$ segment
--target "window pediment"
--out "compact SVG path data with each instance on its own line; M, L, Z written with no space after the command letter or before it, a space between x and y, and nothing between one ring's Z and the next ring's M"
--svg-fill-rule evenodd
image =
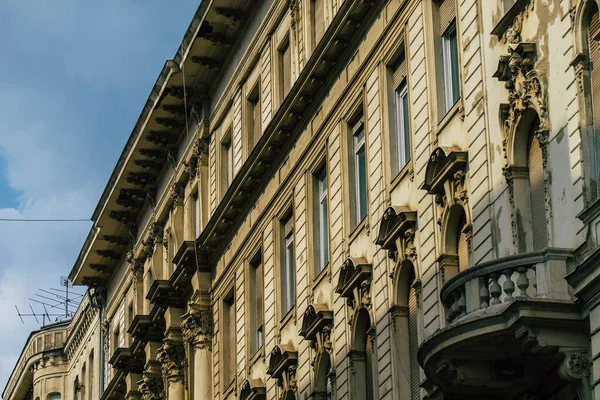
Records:
M426 190L428 194L437 195L442 195L446 192L444 186L446 182L454 180L456 173L465 169L468 162L468 156L467 152L463 151L456 147L446 147L440 146L433 151L426 168L425 181L421 187L422 190Z
M290 344L281 344L274 347L270 354L268 368L266 372L275 379L281 379L284 371L289 367L297 364L298 356L297 350Z
M379 232L375 243L386 250L397 251L396 240L404 236L411 229L414 236L414 230L417 220L417 213L409 208L404 206L392 206L387 208L381 220Z
M329 309L326 304L310 304L305 312L303 316L302 325L299 334L307 340L314 341L318 332L333 321L333 311Z
M372 264L368 263L367 260L361 257L348 257L341 269L337 286L336 286L335 290L340 296L352 300L354 297L354 288L359 289L364 281L370 281L372 273Z
M264 383L261 379L246 379L242 385L240 393L240 400L263 400L266 396L266 387Z

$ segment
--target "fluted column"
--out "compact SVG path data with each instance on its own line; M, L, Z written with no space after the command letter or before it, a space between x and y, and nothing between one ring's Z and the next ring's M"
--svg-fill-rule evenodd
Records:
M182 317L181 329L184 340L187 343L191 353L189 358L193 360L193 368L191 378L193 381L193 400L208 400L212 399L212 313L210 308L200 308L196 305L190 304L190 311Z
M185 388L184 383L184 373L185 353L184 348L182 343L174 340L165 339L161 348L158 350L157 359L161 364L162 375L166 385L165 391L167 395L167 400L179 400L184 399Z

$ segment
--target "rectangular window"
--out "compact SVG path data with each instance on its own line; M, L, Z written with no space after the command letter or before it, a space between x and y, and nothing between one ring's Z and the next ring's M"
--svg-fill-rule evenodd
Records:
M235 378L236 352L235 329L235 309L234 294L232 293L223 300L223 367L224 389L228 388L233 382Z
M247 121L248 137L248 154L252 150L260 138L261 134L261 124L260 87L259 83L257 83L250 92L247 98L248 122Z
M281 305L281 317L285 316L293 307L295 303L295 273L294 250L293 214L281 222L283 230L282 241L281 270L281 294L282 298Z
M363 117L362 114L350 125L351 137L351 149L350 172L351 199L352 203L351 222L352 228L356 227L367 215L367 182L366 159L365 134Z
M228 129L223 136L221 143L221 153L220 157L221 169L221 198L223 197L230 185L232 181L233 177L233 159L232 140L231 129Z
M93 393L94 377L94 353L92 349L88 358L89 371L88 376L88 381L86 385L86 390L88 395L88 399L92 400Z
M81 374L81 380L79 383L80 386L79 391L81 394L81 400L85 400L86 398L86 392L85 388L86 384L86 364L84 363L82 367Z
M460 96L459 68L458 59L458 48L456 22L455 0L444 0L439 3L439 33L441 40L442 75L443 91L443 114L445 115L452 107L456 102Z
M312 28L314 48L316 47L323 36L325 29L324 3L324 0L312 0L312 23L313 29Z
M398 174L409 161L411 157L410 138L409 104L408 99L406 61L403 52L389 69L389 93L392 100L389 104L393 112L390 119L390 153L392 178Z
M396 167L398 172L407 164L410 159L410 133L408 107L408 94L406 82L405 80L395 91L395 109L396 125L395 129L396 133L395 137L396 141L396 150L398 157L396 161L397 163Z
M201 213L199 195L200 194L196 193L192 196L193 216L194 236L194 240L198 238L201 232Z
M250 266L249 270L250 276L250 315L253 317L250 319L251 339L251 343L250 352L252 356L263 347L264 339L263 321L264 299L264 285L262 255L260 251L259 251L250 262Z
M288 36L279 51L280 84L281 88L280 94L280 98L281 102L285 99L291 88L292 77L291 54L290 43Z
M329 264L329 235L328 212L328 192L327 169L325 164L314 176L315 193L314 197L315 207L314 221L315 233L315 275L317 275Z

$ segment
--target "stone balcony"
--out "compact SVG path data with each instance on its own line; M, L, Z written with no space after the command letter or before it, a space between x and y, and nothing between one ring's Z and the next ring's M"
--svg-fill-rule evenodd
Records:
M571 252L561 249L549 249L542 252L533 252L502 258L474 266L456 275L446 282L439 293L445 311L446 327L436 332L421 345L418 356L430 385L445 394L452 394L459 398L513 399L529 393L545 399L579 381L587 372L589 364L587 356L588 338L579 306L573 300L565 277Z

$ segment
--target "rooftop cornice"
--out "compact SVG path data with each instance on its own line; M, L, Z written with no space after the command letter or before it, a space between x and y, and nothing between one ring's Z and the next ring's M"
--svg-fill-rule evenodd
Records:
M101 277L108 281L112 273L110 266L94 271L90 265L104 265L96 261L98 247L122 253L128 249L120 248L116 250L105 244L98 244L96 231L102 230L102 234L115 237L122 243L128 238L135 243L138 236L136 229L144 205L152 203L154 209L156 191L155 182L169 164L175 169L179 161L176 146L180 145L182 138L191 126L183 121L188 118L200 122L206 118L203 104L218 72L212 66L197 62L211 56L217 62L223 62L229 57L231 44L237 41L245 28L240 17L251 10L252 3L248 0L236 2L236 9L224 8L229 3L224 0L203 1L200 4L179 48L173 59L166 62L148 98L140 116L122 152L92 217L94 225L70 274L75 284L86 284L83 279ZM228 44L218 46L215 54L215 45L224 41ZM145 192L146 196L139 196L137 192ZM185 83L184 72L190 81ZM187 107L181 106L187 100ZM164 140L168 141L166 151ZM122 193L126 191L135 193Z

